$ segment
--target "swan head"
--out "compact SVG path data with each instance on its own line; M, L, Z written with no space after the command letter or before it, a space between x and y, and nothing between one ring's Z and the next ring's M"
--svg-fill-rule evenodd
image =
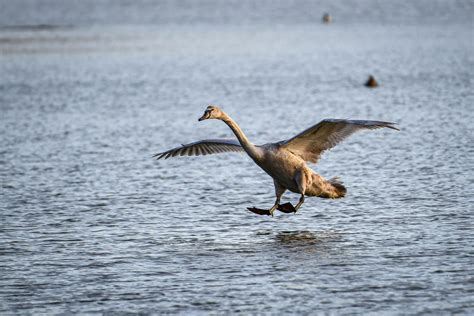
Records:
M223 116L223 112L216 106L208 106L205 111L203 115L197 120L200 121L208 119L221 119Z

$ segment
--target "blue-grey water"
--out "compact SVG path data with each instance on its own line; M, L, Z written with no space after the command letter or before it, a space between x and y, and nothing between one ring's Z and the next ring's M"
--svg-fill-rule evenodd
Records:
M0 1L0 314L124 313L359 314L474 314L474 168L473 123L474 87L473 6L471 1L213 1ZM339 200L308 198L299 213L292 215L277 212L274 218L255 215L246 210L247 206L270 207L274 202L273 181L245 155L233 153L202 157L182 157L159 162L152 159L153 154L180 144L206 138L233 137L227 126L218 121L196 122L208 104L217 104L234 118L255 144L286 139L324 118L352 118L386 120L398 123L402 131L382 130L357 133L328 153L313 168L326 177L339 176L348 189L347 197ZM370 73L381 83L375 90L362 85ZM324 25L319 21L326 10L334 16L333 24ZM297 202L298 195L287 192L283 201Z

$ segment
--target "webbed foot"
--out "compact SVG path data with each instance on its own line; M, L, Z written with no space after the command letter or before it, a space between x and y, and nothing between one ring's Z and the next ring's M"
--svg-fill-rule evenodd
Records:
M269 215L273 216L273 214L269 211L271 210L265 209L261 209L253 207L246 208L250 211L256 214L261 215L266 215L271 216Z
M281 204L276 208L280 211L286 213L296 213L297 209L295 209L295 208L292 204L288 202L289 203Z

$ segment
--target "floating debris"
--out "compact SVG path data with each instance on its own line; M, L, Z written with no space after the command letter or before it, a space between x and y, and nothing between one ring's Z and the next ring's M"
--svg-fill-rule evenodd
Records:
M372 75L370 75L366 83L365 84L366 87L373 88L378 87L378 83Z

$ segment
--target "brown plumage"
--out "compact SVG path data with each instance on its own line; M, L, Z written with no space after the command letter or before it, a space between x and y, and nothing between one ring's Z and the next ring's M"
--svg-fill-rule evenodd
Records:
M388 128L398 130L394 123L379 121L331 119L326 119L285 141L256 146L250 142L240 128L225 112L214 106L209 106L199 120L214 119L220 119L229 126L238 140L220 140L216 139L204 140L184 145L156 154L157 159L187 155L195 156L228 152L246 152L254 161L260 167L273 178L275 187L276 201L270 209L248 208L252 212L262 215L272 215L276 209L286 213L296 212L303 203L305 196L317 196L323 198L339 198L344 197L347 191L343 184L337 177L327 180L307 166L307 162L317 163L322 153L332 148L352 134L360 130L369 129ZM300 195L300 199L296 207L290 203L280 204L280 198L287 189Z

